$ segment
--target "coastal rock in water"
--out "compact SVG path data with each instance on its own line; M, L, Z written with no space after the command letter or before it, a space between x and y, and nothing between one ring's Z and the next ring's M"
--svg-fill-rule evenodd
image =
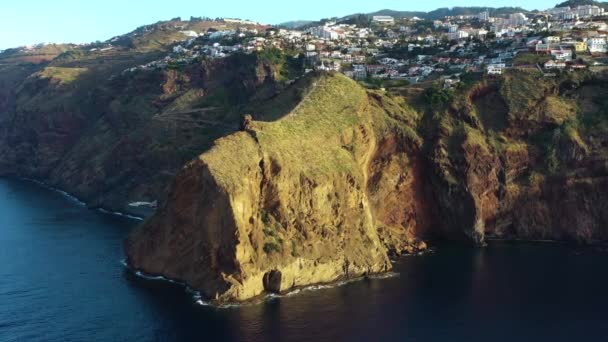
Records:
M280 271L276 270L272 270L264 274L263 283L264 281L264 287L265 291L269 292L280 293L281 291L281 283L282 275Z

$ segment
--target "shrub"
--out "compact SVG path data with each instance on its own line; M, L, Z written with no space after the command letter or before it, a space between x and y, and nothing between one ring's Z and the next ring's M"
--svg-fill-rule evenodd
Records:
M454 94L453 90L449 89L444 89L437 86L432 87L427 89L424 94L424 97L428 103L429 103L433 106L444 106L450 103L454 100Z
M263 249L265 253L269 254L274 253L278 253L282 252L282 248L279 244L271 242L267 242L266 244L265 242Z

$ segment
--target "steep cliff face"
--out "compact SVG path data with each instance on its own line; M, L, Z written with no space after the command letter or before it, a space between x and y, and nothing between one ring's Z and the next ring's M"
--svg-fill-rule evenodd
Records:
M583 242L606 241L606 195L607 159L605 99L606 89L604 76L582 77L563 75L555 79L539 80L536 72L514 71L494 83L480 82L460 92L460 96L447 106L434 108L431 136L427 137L430 145L433 189L441 210L437 231L440 236L470 239L482 245L486 236L503 238L569 240Z
M285 117L275 122L253 122L242 132L218 140L213 148L188 165L178 177L167 203L143 228L134 233L126 244L129 264L133 267L153 274L162 274L185 281L209 297L221 300L245 300L267 291L278 292L295 287L382 272L389 270L388 248L395 253L425 248L415 237L416 230L424 224L427 211L422 203L411 166L415 163L417 136L409 127L416 119L414 113L406 111L391 99L365 91L354 82L339 75L326 75L314 81L300 105ZM379 106L380 100L392 106Z
M166 187L184 164L211 146L214 140L237 130L240 122L240 107L263 102L274 96L285 81L279 79L279 71L286 68L279 63L270 62L257 55L239 55L215 61L204 60L161 70L140 70L132 72L121 72L127 68L159 58L160 51L141 52L125 49L117 50L110 55L80 56L73 61L64 54L52 61L26 67L21 64L15 64L0 71L0 127L0 174L9 174L38 179L74 194L92 207L100 207L129 212L131 202L163 200Z
M426 95L430 102L440 98L440 104L419 108L425 117L410 108L400 96L365 89L338 74L304 78L292 86L305 96L287 114L262 113L293 94L289 89L253 116L262 121L245 121L244 131L218 140L213 148L188 165L178 177L165 206L130 238L126 245L130 266L149 273L166 275L186 282L218 301L245 300L267 291L278 292L295 287L385 271L391 267L388 256L417 251L426 247L421 238L431 237L458 239L483 244L486 238L573 240L586 243L607 240L607 176L605 82L596 77L551 79L536 87L536 76L513 71L500 81L475 81L456 90L451 96L444 90Z

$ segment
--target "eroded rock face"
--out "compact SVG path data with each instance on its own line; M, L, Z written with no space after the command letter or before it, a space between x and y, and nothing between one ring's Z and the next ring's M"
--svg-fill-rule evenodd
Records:
M585 124L585 120L602 121L603 110L599 107L608 92L604 84L594 80L580 88L567 87L571 93L558 95L561 83L557 80L537 83L532 74L513 72L498 84L471 87L468 95L454 101L451 108L434 125L429 136L431 181L440 210L438 217L439 225L433 230L438 236L469 240L482 245L486 237L530 240L543 239L591 243L606 240L606 178L608 177L605 128L596 129L593 125ZM481 120L462 120L479 116Z
M218 140L214 148L189 164L178 176L165 206L126 242L129 264L137 269L182 280L218 301L242 301L266 292L282 292L295 287L357 277L390 269L389 256L417 252L426 248L424 237L457 239L483 245L487 237L523 239L548 239L591 242L608 240L606 137L600 132L583 139L575 125L562 125L573 118L571 99L552 99L548 105L541 97L554 91L546 88L531 102L543 108L519 108L506 99L494 107L493 101L506 96L498 85L475 86L461 104L457 102L438 115L436 108L425 127L419 127L420 118L403 103L383 93L365 90L342 76L325 75L313 82L310 90L292 112L276 122L256 122L247 115L241 132ZM526 116L515 110L551 117L548 121L531 115L532 124L526 125ZM540 143L533 139L542 133L551 139ZM503 116L496 124L492 114ZM427 132L422 139L417 132ZM490 122L492 129L483 128Z
M509 187L504 198L499 212L498 223L499 228L494 233L502 237L515 237L520 239L537 240L563 240L590 243L608 240L608 217L607 213L608 187L608 178L605 170L595 175L556 177L545 177L538 175L527 184L515 184Z
M301 107L279 122L269 123L252 122L247 130L219 140L214 148L187 166L178 177L166 206L126 242L130 266L154 274L161 274L185 281L209 297L221 301L246 300L267 291L277 292L300 286L329 282L383 272L391 269L388 252L416 251L427 247L414 236L426 212L419 202L422 198L411 169L415 159L409 156L405 137L382 139L377 134L380 128L387 129L384 112L373 104L364 90L348 79L338 75L320 78L307 98L316 100L310 109ZM350 95L326 108L325 96L334 99L345 91ZM324 120L339 112L344 118L327 127ZM405 203L406 211L399 210Z
M420 240L421 236L428 235L436 221L434 219L436 209L432 195L432 190L425 181L426 177L423 164L418 147L409 145L407 139L392 134L380 140L369 168L369 177L367 190L381 240L391 254L413 253L426 249L426 244Z

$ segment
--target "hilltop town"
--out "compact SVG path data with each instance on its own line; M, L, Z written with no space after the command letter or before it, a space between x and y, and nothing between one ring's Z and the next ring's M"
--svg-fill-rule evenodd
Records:
M183 21L179 18L143 27L127 35L83 46L91 54L102 54L121 47L127 38L131 40L157 30L173 30L177 35L171 35L170 53L158 59L124 69L123 73L145 70L177 67L207 58L213 59L224 58L232 54L260 52L287 54L307 72L314 70L329 70L341 72L354 79L365 82L369 85L413 84L430 80L441 80L447 88L459 82L459 76L464 72L482 72L490 76L501 75L507 68L539 68L548 78L561 70L603 70L608 61L607 52L608 15L603 8L595 5L582 5L574 7L557 7L541 11L494 14L489 10L469 15L446 16L441 20L423 19L415 16L398 18L385 15L355 15L346 18L309 23L297 28L266 25L248 20L221 18L193 18L189 21Z
M341 72L352 78L377 84L380 79L412 84L431 79L443 79L447 88L458 82L458 76L464 72L484 72L489 75L501 75L506 68L540 68L548 76L553 76L556 70L602 70L606 63L608 20L603 8L593 5L584 5L575 7L559 7L536 13L513 13L496 18L489 10L473 15L449 16L441 20L427 20L416 17L406 18L361 15L347 20L330 20L316 26L310 25L297 29L287 29L236 19L217 19L239 26L234 29L221 31L211 29L207 32L183 31L184 40L175 44L171 54L160 60L126 70L131 71L143 68L163 68L171 65L189 63L198 58L222 58L234 53L249 53L266 50L281 50L302 61L306 70L332 70Z

